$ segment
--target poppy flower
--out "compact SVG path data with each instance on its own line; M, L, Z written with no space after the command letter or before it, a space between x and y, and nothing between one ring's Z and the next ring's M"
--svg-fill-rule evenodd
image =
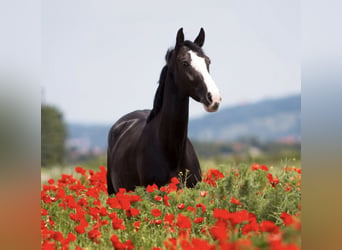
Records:
M207 191L200 191L200 195L201 197L205 197L207 195Z
M113 247L116 249L122 249L124 248L124 244L120 242L119 238L114 234L113 234L110 239Z
M136 230L136 231L140 229L140 226L141 222L139 221L135 221L133 224L133 225Z
M162 220L158 219L154 220L152 220L151 219L150 224L154 224L159 225L162 223Z
M123 219L117 218L119 217L115 217L113 218L112 219L112 225L113 229L125 230L126 228L124 224L123 223Z
M166 215L165 213L164 220L164 224L167 224L172 225L174 222L174 215L172 214L167 213Z
M140 212L138 209L134 208L130 207L132 208L127 209L126 212L126 216L129 217L136 217Z
M76 235L71 232L69 232L67 238L69 242L72 242L76 240Z
M51 235L51 239L52 238L57 241L62 241L64 239L62 233L57 231L55 232Z
M168 207L170 207L170 202L169 204L170 197L169 197L166 195L165 194L163 198L164 202L164 205Z
M186 216L180 213L179 213L177 217L177 222L176 224L179 228L184 229L190 229L191 227L191 220Z
M253 221L249 222L250 223L244 225L241 230L242 230L242 234L245 235L251 232L258 232L259 230L259 226L257 222L256 221Z
M225 223L221 221L217 221L215 225L210 228L209 227L209 231L212 237L216 240L222 241L227 239L228 237L228 233L226 223Z
M151 214L156 217L162 216L160 215L162 214L161 211L158 209L152 209Z
M280 216L281 220L282 219L285 226L291 225L293 223L293 219L292 216L285 212L283 212Z
M230 218L230 214L228 210L224 209L222 209L214 208L213 212L213 216L217 219L228 220Z
M79 166L78 165L75 169L76 172L84 176L85 176L86 170Z
M204 221L204 218L202 217L198 217L194 219L194 223L200 223Z
M185 205L184 203L181 203L177 205L177 208L180 209L184 209Z
M146 192L151 193L158 190L158 186L155 184L151 185L147 185L146 190L145 188Z
M156 195L155 194L154 200L159 201L159 202L163 201L163 197Z
M230 201L232 204L241 205L240 201L237 199L234 198L236 197L232 197L231 201Z
M205 213L206 209L206 207L203 203L200 203L196 204L196 207L198 207L202 209L202 213Z
M96 240L101 237L101 233L102 232L98 231L99 230L95 228L91 230L88 232L88 235L89 239L90 239L95 242L99 242Z
M273 223L275 222L269 221L265 220L267 221L262 221L260 224L260 230L264 232L274 233L278 233L279 229L280 228Z
M171 183L176 184L176 185L180 183L178 179L175 177L174 176L171 180Z
M259 164L255 163L251 165L251 169L252 171L259 170L261 168Z
M273 178L272 174L268 173L267 172L267 177L269 181L269 182L272 186L273 187L275 188L278 183L279 183L279 179L276 177Z
M51 179L48 180L48 183L51 185L55 183L55 180L51 178Z
M41 208L41 215L44 216L48 215L48 211L45 209Z
M185 209L188 211L193 213L194 215L196 213L196 209L194 207L190 206L189 206Z
M75 226L75 231L79 234L84 234L85 233L85 229L84 226L80 225L76 225L78 226Z

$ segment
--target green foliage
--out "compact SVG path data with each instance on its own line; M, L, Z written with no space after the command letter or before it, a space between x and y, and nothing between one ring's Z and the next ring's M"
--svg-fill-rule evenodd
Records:
M66 127L63 120L63 116L61 112L57 108L50 106L46 105L42 105L41 108L41 165L45 167L46 166L50 166L54 164L63 164L65 159L65 142L67 134Z

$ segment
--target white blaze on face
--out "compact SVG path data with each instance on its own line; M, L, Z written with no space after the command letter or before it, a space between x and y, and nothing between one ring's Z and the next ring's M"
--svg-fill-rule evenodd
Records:
M215 83L209 73L206 64L205 60L203 57L199 57L196 53L190 50L189 51L189 52L191 60L191 65L197 72L201 74L203 78L207 88L209 94L210 93L211 94L212 102L208 107L205 104L204 107L208 112L216 111L219 104L220 104L221 100L221 96L217 87Z

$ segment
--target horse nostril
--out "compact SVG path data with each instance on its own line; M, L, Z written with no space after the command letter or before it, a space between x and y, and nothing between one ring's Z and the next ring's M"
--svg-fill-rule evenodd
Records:
M210 103L212 103L213 102L211 93L209 92L207 95L207 97Z

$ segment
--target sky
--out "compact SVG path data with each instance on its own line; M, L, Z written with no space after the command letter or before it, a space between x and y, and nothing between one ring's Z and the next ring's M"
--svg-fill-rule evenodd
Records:
M102 124L113 123L122 116L134 110L151 108L160 72L165 63L164 57L168 48L174 47L177 30L182 26L187 40L194 40L202 26L205 30L206 37L203 49L211 59L211 75L220 90L222 97L221 108L253 102L266 98L273 98L301 93L300 70L300 6L298 1L174 1L166 3L162 1L122 1L59 0L61 1L42 1L42 70L41 93L43 103L54 105L62 111L67 122ZM190 104L190 119L206 114L202 105L192 100Z

